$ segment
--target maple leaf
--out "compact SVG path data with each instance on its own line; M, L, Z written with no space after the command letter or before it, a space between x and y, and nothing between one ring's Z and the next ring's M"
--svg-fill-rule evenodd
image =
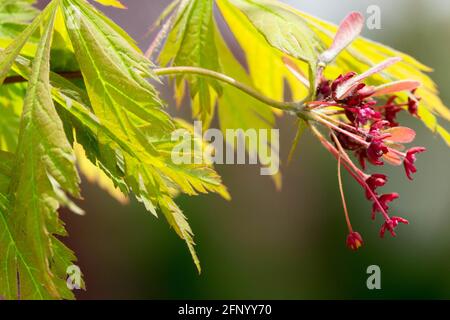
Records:
M79 194L78 185L79 181L74 162L73 151L65 135L62 124L55 110L50 92L49 77L50 68L49 63L50 50L57 2L52 2L41 15L42 19L36 20L44 23L42 37L33 61L31 74L24 102L16 153L7 155L6 168L3 182L5 186L5 176L8 187L2 189L0 212L0 233L2 237L0 243L0 295L10 299L72 298L74 294L67 288L64 277L59 271L66 268L72 263L72 253L54 236L66 234L57 212L60 201L59 192L66 191L75 196ZM7 51L18 53L18 49Z
M192 1L181 1L175 13L170 33L168 34L166 42L159 56L160 65L189 66L199 67L211 70L220 71L220 67L218 57L218 52L214 41L216 30L213 18L213 0L194 0ZM185 76L183 77L178 77L176 85L180 95L184 95L183 80L188 80L190 87L190 93L192 102L193 116L198 117L202 120L205 128L209 127L209 125L214 115L214 105L217 97L221 92L221 87L217 81L194 76Z
M227 197L228 195L221 183L219 176L209 167L204 165L176 165L172 162L170 152L176 143L171 140L171 132L176 129L176 125L164 110L156 90L145 78L157 79L151 70L153 66L115 27L93 8L77 0L63 0L63 8L76 8L75 12L80 13L77 17L79 23L78 28L67 28L85 83L89 104L84 111L91 109L98 119L100 123L94 123L95 138L98 142L98 151L94 157L90 146L80 141L87 152L91 154L90 158L101 162L115 181L122 181L127 187L122 189L132 191L140 201L144 203L147 209L156 215L158 206L180 236L186 241L200 271L199 263L193 248L192 233L181 211L172 200L173 189L192 195L209 192L217 192ZM71 21L74 10L63 10L67 21Z

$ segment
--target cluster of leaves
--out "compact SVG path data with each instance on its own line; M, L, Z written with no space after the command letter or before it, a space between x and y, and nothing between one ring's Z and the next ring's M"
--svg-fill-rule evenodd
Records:
M11 71L29 80L25 89L23 84L6 85L1 88L6 92L1 97L9 102L3 106L12 116L6 129L0 132L2 144L0 206L0 295L6 298L71 298L72 294L67 288L64 280L66 269L76 258L56 237L66 233L56 211L62 205L77 209L68 196L79 197L79 179L75 164L74 144L82 146L89 160L107 176L123 194L132 193L156 216L158 207L175 230L186 242L200 271L200 266L193 247L192 232L183 214L172 199L179 192L194 195L199 193L216 192L227 198L228 193L211 167L202 164L176 165L170 160L170 151L173 147L171 132L180 126L166 113L156 90L146 79L158 80L152 72L153 65L140 53L133 41L123 31L85 1L75 0L54 0L0 54L0 81L4 80ZM53 50L67 50L68 60L73 56L81 71L84 82L78 85L65 79L50 70L50 58ZM38 40L27 52L23 47L34 35Z
M125 32L85 0L53 0L41 13L32 8L32 0L0 0L0 64L0 104L0 296L10 299L74 298L65 282L66 268L75 262L75 255L57 238L66 234L57 210L63 205L78 213L83 212L70 200L80 196L78 169L91 179L97 181L120 201L125 201L131 193L156 217L159 210L181 238L185 240L199 271L201 266L194 250L193 234L185 217L173 199L180 193L191 195L214 192L227 199L229 195L218 174L207 164L176 165L171 160L171 150L175 147L170 134L185 124L171 118L166 112L153 83L161 81L155 72L155 65L140 52L135 43ZM309 97L320 52L331 43L336 27L276 1L264 0L174 0L156 23L161 29L147 53L148 57L156 56L160 66L188 66L206 69L226 74L273 100L282 101L284 96L284 83L288 83L294 101ZM219 81L190 74L176 76L175 86L176 100L180 102L188 90L192 103L193 116L202 120L206 128L210 125L217 111L221 129L268 129L274 127L279 111L266 107L263 102ZM404 59L398 66L370 79L374 85L405 77L420 80L423 86L418 93L423 98L419 110L420 117L432 130L438 132L450 146L450 136L437 122L437 116L450 120L450 113L439 99L434 83L424 72L427 68L409 56L360 37L327 68L326 77L333 78L349 69L361 71L391 56L400 56ZM245 54L244 66L237 60L219 27L220 19L224 20ZM118 0L95 0L101 4L124 8ZM71 80L64 77L64 72L80 71L81 79ZM7 83L13 77L25 78L27 83ZM305 82L292 70L305 75ZM298 138L305 124L299 123Z

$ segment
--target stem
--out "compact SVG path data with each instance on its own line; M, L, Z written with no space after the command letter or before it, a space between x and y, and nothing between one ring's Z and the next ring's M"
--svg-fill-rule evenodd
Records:
M313 112L326 120L331 121L338 125L346 128L350 131L363 134L367 136L367 134L366 133L362 131L357 131L359 130L346 123L340 121L330 116L323 113L323 111L318 112L316 111L311 111Z
M194 74L199 76L203 76L215 79L228 84L242 91L256 99L272 107L286 111L295 111L301 118L303 114L301 108L303 105L303 101L299 102L283 102L275 100L263 95L253 88L230 77L221 73L206 69L194 67L170 67L166 68L159 68L153 69L156 75L161 76L188 74ZM58 74L67 79L77 79L82 78L82 73L78 70L73 72L60 72ZM24 82L28 80L20 76L12 76L5 79L4 84L10 84Z
M324 114L313 111L310 112L316 115L313 119L320 123L330 127L333 129L342 133L353 139L366 147L367 147L371 144L366 141L362 140L359 136L353 134L335 125L328 121L332 121L341 125L353 131L356 129L346 124ZM388 147L389 152L396 154L401 157L405 158L406 154L394 148ZM368 136L366 132L360 131L359 133L363 134L366 136Z
M345 152L343 158L344 162L342 164L352 177L364 188L366 187L364 182L365 178L364 173L356 167ZM313 133L319 140L326 149L338 160L340 153L319 131L315 126L310 125L311 129Z
M314 116L312 116L312 120L313 119L329 128L331 128L342 133L347 136L353 139L362 145L366 147L367 147L371 144L364 140L363 140L358 136L347 131L339 127L328 121L322 117L319 113L313 112Z
M169 67L167 68L158 68L153 70L156 75L160 76L171 75L194 74L199 76L203 76L215 79L228 84L242 91L256 99L272 107L286 111L298 111L303 102L282 102L274 100L268 97L263 95L253 88L230 77L221 73L206 69L195 67Z
M341 197L343 205L344 212L347 225L350 233L354 232L353 231L349 216L346 203L345 198L342 181L341 170L341 156L339 153L338 160L338 181Z
M340 154L344 154L344 157L347 157L353 167L355 171L361 175L361 183L362 181L364 187L370 194L374 202L375 202L386 221L390 221L390 217L389 216L380 203L377 196L370 188L363 177L364 173L355 166L348 157L339 141L336 136L332 131L331 134L335 142L338 147Z

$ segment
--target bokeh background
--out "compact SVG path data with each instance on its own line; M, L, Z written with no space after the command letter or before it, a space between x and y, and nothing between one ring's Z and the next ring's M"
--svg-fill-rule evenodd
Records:
M450 151L440 139L433 136L418 120L410 119L406 123L418 131L417 144L426 146L430 151L420 156L418 173L413 184L409 183L401 169L388 170L391 178L387 191L398 191L402 197L393 204L393 211L409 219L412 225L399 227L398 238L378 239L380 220L374 223L370 220L370 207L358 185L345 174L344 181L349 208L354 226L363 235L366 246L356 254L345 247L346 231L337 183L335 160L308 133L303 137L293 163L283 166L284 184L282 192L276 192L271 179L259 175L259 168L252 166L217 166L233 197L232 203L215 196L179 197L178 202L187 215L196 235L197 248L204 271L198 276L185 245L169 228L163 218L156 219L133 200L127 207L119 204L96 186L85 183L82 204L88 214L83 217L62 213L71 237L65 242L76 251L87 283L87 291L77 293L78 299L313 299L450 298L450 171L448 167ZM450 38L450 1L434 0L337 0L291 1L286 2L304 11L337 23L352 9L365 13L369 5L379 5L382 11L382 30L365 30L365 35L413 55L435 70L431 77L440 85L443 100L450 106ZM101 9L135 38L144 50L152 39L146 35L148 28L169 2L157 0L123 0L129 10ZM296 129L292 118L279 119L282 160L286 159ZM369 291L366 286L366 268L373 264L381 266L382 290ZM170 108L172 114L189 118L189 111L186 105L180 112ZM168 102L172 102L170 90L162 95Z

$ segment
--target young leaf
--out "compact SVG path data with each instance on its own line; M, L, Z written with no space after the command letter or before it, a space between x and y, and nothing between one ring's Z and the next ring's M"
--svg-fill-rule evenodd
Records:
M310 29L302 18L286 9L276 1L268 0L261 0L257 1L251 0L229 0L234 6L238 7L265 38L269 44L292 57L307 62L312 70L315 70L315 66L318 59L319 44L314 33Z
M0 295L10 299L73 298L72 293L68 289L60 270L67 268L71 263L72 253L56 239L54 235L65 235L65 231L58 217L59 200L56 189L60 188L74 195L78 195L78 176L75 168L73 151L67 140L60 120L53 105L50 93L49 76L49 65L51 41L53 32L53 24L56 11L55 5L50 5L44 16L47 21L43 30L42 38L35 56L24 104L17 149L10 172L10 180L6 197L2 197L4 205L0 210L0 232L3 236L0 242ZM54 254L58 250L58 257ZM59 271L55 273L55 266Z
M59 92L59 102L72 117L86 129L77 131L77 140L79 137L78 132L92 131L88 140L79 141L95 164L101 163L101 167L120 186L122 191L131 190L154 216L158 207L162 210L169 222L177 224L178 233L187 243L197 265L198 260L193 251L193 242L186 227L187 223L171 199L178 191L193 195L198 193L215 192L227 196L226 190L222 185L219 176L206 164L175 164L171 158L171 152L177 142L171 141L171 133L177 127L168 115L162 110L163 106L154 87L145 78L156 78L151 70L152 64L119 33L114 26L89 5L77 0L63 0L63 9L66 22L73 20L72 13L77 12L78 28L66 27L79 62L86 87L89 101L87 105L77 99L73 100L66 96L60 97L65 92ZM60 84L65 82L57 79Z
M391 135L386 139L389 141L395 143L401 143L401 144L405 143L409 143L413 142L416 136L416 135L415 131L407 127L396 127L388 129L385 132Z
M217 49L215 45L214 34L216 32L213 19L213 0L194 0L190 1L181 1L177 11L173 26L159 57L160 64L164 66L168 64L175 66L194 66L216 71L220 71ZM209 125L214 115L214 109L217 96L221 92L221 88L217 81L195 76L187 76L189 77L178 78L177 85L179 87L184 79L187 79L190 85L190 91L192 102L193 116L198 117L202 120L205 128L209 127Z
M288 67L284 64L283 59L286 55L279 50L271 46L267 45L267 40L238 8L234 6L227 0L218 0L216 3L228 26L245 54L246 62L253 85L263 94L275 100L281 101L284 100L284 84L285 80L289 84L292 94L293 99L300 100L304 98L308 95L308 90L306 86L291 73ZM308 74L308 65L295 59L290 58L304 73Z
M0 25L5 24L24 24L31 20L35 17L38 12L38 10L31 5L36 1L32 0L2 0L0 3Z
M23 102L26 91L26 85L20 83L18 84L13 84L2 86L0 88L0 110L1 114L0 121L0 149L6 151L15 152L17 144L19 130L20 116L22 112Z
M76 154L77 164L80 170L89 182L97 184L100 188L108 192L108 194L122 204L128 204L129 200L120 189L115 186L113 182L100 168L95 165L88 159L82 146L76 143L75 144L74 149Z
M0 86L7 76L13 64L15 59L20 53L22 49L32 35L42 23L42 19L52 10L54 10L56 3L52 2L35 20L5 49L0 51Z
M223 92L218 101L218 112L221 131L225 133L227 129L242 130L245 132L248 130L257 130L258 133L267 132L267 136L258 135L254 144L250 143L246 144L247 151L249 155L256 156L260 161L264 162L267 155L265 154L266 148L260 147L266 145L272 151L270 131L275 125L275 117L271 108L263 103L249 96L236 88L229 86L223 86ZM245 70L234 57L227 45L218 32L216 34L216 42L218 50L220 64L224 73L241 82L250 86L254 85Z

